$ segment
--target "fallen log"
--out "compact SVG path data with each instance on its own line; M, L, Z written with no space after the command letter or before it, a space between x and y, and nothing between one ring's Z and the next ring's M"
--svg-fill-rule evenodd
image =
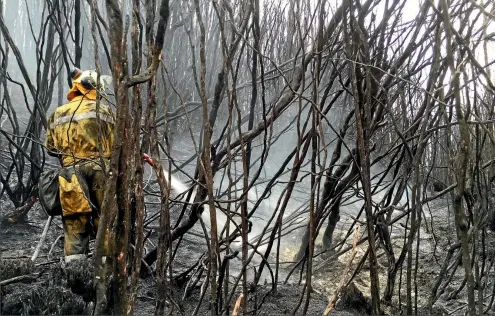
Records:
M0 281L0 286L4 286L15 283L20 282L27 282L27 281L31 282L35 281L40 277L42 273L40 272L41 273L36 273L18 276L11 278L6 280Z

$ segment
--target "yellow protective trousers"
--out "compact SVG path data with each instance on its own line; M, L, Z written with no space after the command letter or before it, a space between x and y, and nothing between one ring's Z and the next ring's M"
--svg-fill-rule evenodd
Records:
M103 201L104 185L104 175L103 168L96 162L83 162L62 168L59 175L59 186L60 200L62 208L62 219L64 227L64 250L65 256L80 254L86 254L89 249L89 240L96 235L99 217L99 212Z

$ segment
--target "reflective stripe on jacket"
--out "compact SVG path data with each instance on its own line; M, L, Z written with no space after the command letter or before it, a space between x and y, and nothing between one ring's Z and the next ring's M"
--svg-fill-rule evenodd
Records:
M48 150L55 153L61 154L62 160L64 166L70 165L82 159L95 158L100 157L100 148L103 158L110 158L113 143L115 122L114 115L107 105L100 103L98 112L96 108L96 101L82 96L78 96L68 103L57 108L53 114L48 118L48 126L46 138L46 145Z

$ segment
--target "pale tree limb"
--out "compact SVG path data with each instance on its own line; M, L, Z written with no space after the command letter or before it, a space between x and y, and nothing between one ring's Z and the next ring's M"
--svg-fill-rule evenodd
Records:
M351 256L347 264L341 280L339 284L329 301L329 303L327 307L323 313L323 316L327 316L333 309L337 300L338 297L344 286L344 284L347 284L346 279L349 273L351 265L356 255L357 249L357 243L359 238L360 232L360 226L358 226L355 230L353 241L353 245L352 249Z
M49 216L44 227L41 237L31 259L33 262L37 259L38 256L45 239L46 239L47 234L52 220L54 218L51 216Z

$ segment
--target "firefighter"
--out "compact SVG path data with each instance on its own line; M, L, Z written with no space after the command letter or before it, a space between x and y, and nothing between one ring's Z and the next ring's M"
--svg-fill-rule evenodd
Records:
M115 117L113 112L108 105L104 104L105 96L104 91L110 80L108 76L100 76L99 84L96 71L75 69L71 71L72 87L67 95L68 103L58 107L49 118L47 124L46 145L49 155L58 157L62 167L58 174L60 201L62 212L62 219L64 230L64 248L65 262L85 258L88 252L90 237L95 235L98 224L99 213L103 198L105 170L108 166L114 139ZM97 106L97 101L98 96L103 96Z

